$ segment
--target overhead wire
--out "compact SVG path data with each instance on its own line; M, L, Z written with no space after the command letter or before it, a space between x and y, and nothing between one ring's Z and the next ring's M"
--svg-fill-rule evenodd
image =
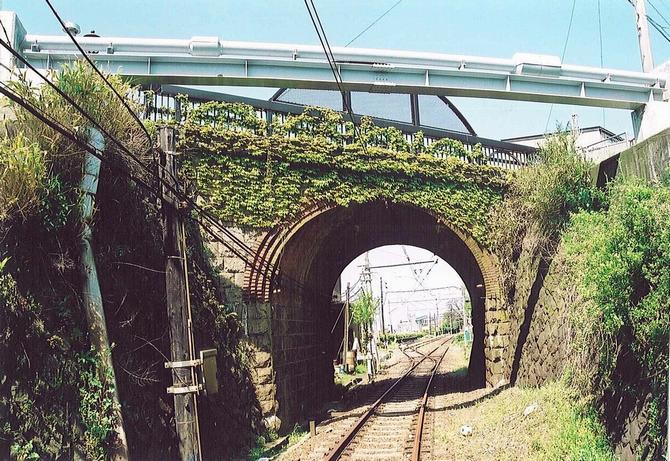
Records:
M6 49L17 59L24 65L34 72L47 84L52 88L73 107L106 136L137 164L148 173L154 175L160 184L167 188L180 199L185 199L192 202L196 210L207 216L209 221L213 222L216 226L218 223L187 196L183 194L176 188L162 180L158 174L152 170L115 137L112 135L93 118L88 112L37 69L19 53L8 44L0 39L0 45ZM254 252L248 247L246 247L247 252ZM2 66L10 70L6 66ZM179 182L175 181L176 185ZM154 191L158 196L159 194Z
M364 29L348 42L344 47L348 47L350 45L364 34L400 4L403 0L397 0L393 5L384 12L371 23Z
M348 114L352 124L354 137L358 139L365 154L367 154L366 145L360 136L360 132L356 124L354 115L350 100L342 86L343 82L340 71L337 66L337 62L331 48L317 10L312 0L303 0L320 42L339 91L342 97L345 110Z
M665 16L654 4L651 0L647 0L647 1L652 8L661 18L666 23L669 28L670 26L670 22Z
M275 268L265 258L261 257L223 225L206 210L198 205L195 201L175 188L147 166L135 155L106 130L73 100L34 68L28 61L11 47L11 41L4 47L25 65L29 66L31 70L36 71L43 80L48 83L77 110L98 129L104 134L135 162L148 172L156 177L160 184L165 187L178 198L184 200L202 217L239 247L239 251L206 226L201 220L196 220L212 238L220 242L251 267L259 267L271 274L275 274ZM118 91L98 68L78 42L74 36L66 27L62 18L53 5L50 0L45 0L50 9L82 56L96 73L112 91L130 114L146 135L151 147L154 143L148 131L128 102ZM301 289L307 288L301 283L281 273L277 280L279 283L287 281ZM245 257L244 253L253 258L253 262ZM71 137L65 136L72 142L76 142ZM5 28L5 37L9 37ZM337 76L337 70L331 67ZM353 121L353 113L349 113ZM160 196L158 192L152 191L156 194Z
M78 135L65 127L59 122L32 105L20 95L16 93L5 83L0 83L0 93L24 109L47 126L60 134L68 140L100 160L114 171L123 175L157 198L163 203L165 202L162 194L144 180L134 175L113 162L104 152L97 149ZM259 267L252 261L229 241L225 240L200 219L193 217L200 227L216 241L223 245L250 267ZM179 199L189 198L160 178L161 185L165 187ZM317 293L313 290L308 289L298 281L286 276L282 276L277 281L296 284L298 288ZM261 266L269 264L263 258L258 260ZM220 225L216 220L213 224ZM205 213L200 216L208 217ZM270 267L270 271L274 270Z
M105 83L112 91L136 121L147 137L147 138L151 146L153 140L147 129L134 111L133 111L125 97L123 97L92 61L87 52L82 47L71 32L58 12L55 8L50 0L44 0L53 14L82 56Z
M647 14L646 17L648 21L654 28L666 41L670 42L670 33L662 26L653 18ZM670 26L670 23L660 11L654 6L650 3L654 9ZM634 0L627 0L629 4L635 7L635 3Z
M561 64L563 64L565 57L569 40L571 33L573 22L576 3L576 0L573 0L571 10L569 22L567 31L561 55ZM548 128L553 110L554 105L553 102L550 106L549 114L548 114L545 126L544 132L546 135Z
M664 27L659 24L651 17L647 15L647 18L649 22L666 41L670 42L670 34L666 31Z
M1 39L0 45L12 53L14 57L33 71L51 87L73 107L115 144L136 163L146 171L155 176L160 185L165 187L178 198L186 201L193 205L195 210L215 227L221 231L229 238L233 237L234 243L241 247L242 251L218 235L201 220L196 220L207 233L217 241L225 246L246 264L252 267L265 266L269 273L274 273L274 268L263 258L257 259L258 265L248 258L244 253L250 256L257 257L252 249L247 246L198 205L189 197L167 182L152 170L115 137L103 127L84 109L68 95L35 68L23 57ZM5 95L21 106L41 121L58 132L69 140L106 163L113 160L105 157L104 153L94 151L92 146L68 130L61 124L44 116L40 117L37 108L20 103L21 96L14 94L14 98L5 93ZM160 199L162 195L151 187L148 183L117 167L116 171L121 172ZM5 84L5 92L10 90ZM281 280L288 281L284 275ZM12 70L3 65L7 70ZM299 289L305 286L298 286Z

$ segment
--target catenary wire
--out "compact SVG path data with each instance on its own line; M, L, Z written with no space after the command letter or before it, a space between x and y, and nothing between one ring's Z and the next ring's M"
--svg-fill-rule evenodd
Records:
M342 86L342 79L333 53L329 43L319 16L315 6L312 0L304 0L304 2L309 14L329 65L333 74L337 86L342 96L345 110L348 114L353 126L354 137L359 139L363 151L367 154L366 145L360 137L360 133L355 121L352 107L345 91Z

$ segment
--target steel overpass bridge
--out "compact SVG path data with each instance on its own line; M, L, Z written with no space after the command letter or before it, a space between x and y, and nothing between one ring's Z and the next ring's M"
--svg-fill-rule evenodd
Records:
M359 91L375 93L399 93L510 100L623 109L634 111L633 121L636 134L646 105L666 102L669 75L663 72L640 72L563 64L557 56L518 53L509 59L407 51L333 47L333 53L342 81L339 88L322 47L309 45L223 41L216 37L193 37L189 39L169 39L78 36L77 40L102 70L120 75L139 85L157 87L164 85L219 85ZM0 16L14 47L33 65L42 70L56 69L78 57L78 51L67 35L54 36L28 33L14 12L0 12ZM0 63L10 67L15 64L10 54L3 50L0 54ZM11 78L3 68L0 78ZM665 111L670 105L661 104Z
M344 90L389 93L409 93L567 104L636 110L648 102L663 101L668 75L563 64L557 56L518 53L507 59L407 51L333 47L333 53L342 78ZM193 37L189 39L163 39L83 36L76 38L101 69L124 76L139 84L230 85L282 88L338 89L322 47L309 45L223 41L215 37ZM41 69L56 69L64 63L77 58L78 52L67 35L55 36L27 33L13 12L3 12L1 17L16 49L35 66ZM10 56L2 54L2 61L7 64Z

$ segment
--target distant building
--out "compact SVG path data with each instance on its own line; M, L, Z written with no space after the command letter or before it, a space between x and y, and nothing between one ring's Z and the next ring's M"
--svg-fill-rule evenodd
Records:
M626 133L616 134L606 128L599 126L592 126L572 131L575 136L575 145L588 159L595 162L599 162L619 153L631 146L631 142L628 138ZM537 148L543 145L547 138L551 134L536 134L532 135L503 139L505 141Z
M417 316L415 321L418 326L420 330L425 330L429 329L430 324L430 320L429 316L424 314L424 315Z

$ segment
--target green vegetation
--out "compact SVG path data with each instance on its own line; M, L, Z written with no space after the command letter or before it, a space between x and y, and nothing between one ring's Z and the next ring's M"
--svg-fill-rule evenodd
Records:
M417 339L421 338L427 335L428 332L423 331L419 332L405 333L388 333L384 336L382 336L382 340L391 343L400 343Z
M504 285L511 315L520 324L526 314L524 300L516 299L517 284L529 283L523 279L529 276L541 281L544 277L542 266L560 272L561 289L577 291L577 299L565 308L570 330L570 361L565 363L573 384L598 412L598 416L611 428L621 427L628 413L621 413L621 408L639 405L649 396L653 396L647 404L649 421L644 436L648 445L640 455L644 459L658 459L664 439L667 402L668 336L670 328L670 195L668 185L647 184L635 179L616 180L605 192L597 190L588 176L590 165L580 157L567 133L549 139L540 153L543 164L520 171L511 178L509 193L493 213L492 220L495 235L493 247L501 260Z
M566 256L584 302L576 306L571 313L579 346L585 353L580 356L581 362L577 364L578 378L594 380L594 390L599 394L613 388L629 395L649 393L654 396L650 406L650 436L659 446L663 443L666 423L667 393L668 348L670 329L670 188L666 185L650 185L636 179L616 180L609 190L609 208L601 212L582 212L573 216L569 230L564 237ZM597 370L587 364L592 351L596 351ZM624 374L616 370L625 361L628 371Z
M44 154L37 143L29 141L20 133L12 138L6 137L0 139L0 221L15 213L25 217L31 214L39 204L39 199L46 174L46 168L44 162Z
M86 322L76 287L80 284L78 265L81 224L79 209L80 194L78 188L82 173L83 152L18 106L11 106L16 118L2 123L0 143L0 260L5 261L0 286L0 453L9 444L16 459L54 459L80 452L87 459L104 459L109 446L116 442L113 427L119 413L112 400L114 385L102 363L90 350ZM79 104L105 124L111 132L137 151L144 145L130 115L119 105L108 88L82 64L75 63L52 76L57 86L72 96ZM9 83L14 90L40 110L72 130L84 135L87 124L55 91L46 85L34 88L26 79ZM123 93L130 89L117 78L111 78L113 84ZM110 147L108 155L118 154Z
M379 301L373 297L372 293L364 290L358 298L351 304L350 309L352 322L362 327L361 349L366 352L370 335L369 334L373 320L379 306Z
M203 205L222 220L253 228L268 228L295 217L303 210L318 204L336 204L344 206L378 200L413 205L431 212L441 219L485 242L489 235L487 224L488 209L500 201L506 188L507 174L497 168L465 162L455 157L435 158L428 149L417 151L392 129L369 126L362 131L369 134L370 142L365 148L356 143L343 146L332 130L333 117L342 120L338 114L323 110L314 115L309 112L301 115L299 124L290 116L284 126L273 126L271 136L257 135L258 127L241 124L233 131L225 120L214 126L206 125L210 119L195 111L188 114L178 148L184 152L183 172L195 184ZM462 145L453 141L432 143L432 149L441 149L445 152L466 152ZM230 108L226 103L208 103L210 118L216 113L222 118ZM280 134L280 127L298 132L294 137L288 138Z
M295 423L292 431L280 440L278 434L273 431L269 431L263 436L258 437L255 446L249 450L248 458L253 461L263 457L271 458L289 449L297 443L308 433L308 429Z
M494 208L491 219L491 225L494 236L492 246L500 261L504 287L509 295L513 287L518 269L518 261L523 249L533 255L545 258L551 258L555 252L562 231L568 222L571 214L581 210L594 210L602 206L603 195L592 183L588 173L592 165L576 152L573 139L566 131L549 138L538 152L538 163L530 167L517 171L510 179L510 187L504 201Z
M435 430L435 451L444 446L464 459L526 460L581 461L613 461L615 457L610 449L602 427L595 416L579 399L575 391L565 384L556 382L548 384L540 388L510 388L474 404L446 410ZM464 438L460 433L461 425L472 426L472 435ZM535 409L525 417L524 410L534 405Z
M79 265L81 221L79 210L83 151L19 107L11 107L17 117L0 125L0 347L0 454L10 449L17 459L71 459L77 451L84 459L106 459L111 445L116 443L114 428L119 410L113 403L114 384L111 373L91 350L79 293L81 280ZM169 375L161 371L169 349L164 302L163 252L161 242L160 209L154 197L117 172L121 168L153 186L156 180L109 141L104 152L107 159L102 165L93 226L98 273L104 301L116 375L131 454L139 458L172 457L177 447L172 419L171 399L165 395ZM239 452L260 430L260 411L253 392L248 366L250 353L242 340L242 331L231 301L224 303L223 286L214 282L217 276L207 263L196 230L189 235L191 273L197 281L192 292L198 348L217 346L219 381L230 390L208 398L208 404L200 413L201 424L221 428L218 436L203 440L203 448L227 457ZM150 168L155 167L153 153L140 127L100 78L85 63L76 62L51 76L54 82ZM86 138L89 122L47 85L34 87L25 79L11 83L12 89L65 127ZM114 75L108 78L120 94L130 94L131 88Z

